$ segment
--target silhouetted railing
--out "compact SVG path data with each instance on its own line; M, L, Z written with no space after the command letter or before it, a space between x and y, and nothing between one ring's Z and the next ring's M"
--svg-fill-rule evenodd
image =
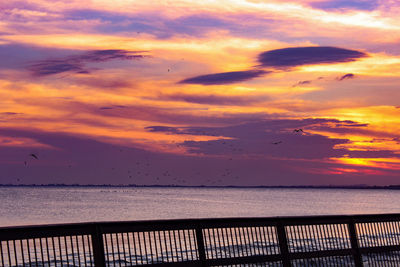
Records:
M400 214L386 214L380 215L330 216L255 218L194 219L178 220L89 223L19 227L0 227L0 266L94 266L98 267L115 266L285 266L400 266Z

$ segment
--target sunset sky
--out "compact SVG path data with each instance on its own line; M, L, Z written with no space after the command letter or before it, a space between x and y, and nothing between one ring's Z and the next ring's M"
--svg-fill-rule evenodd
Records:
M295 0L287 1L269 0L192 1L186 0L161 1L104 0L20 0L0 2L0 183L29 184L35 183L229 185L337 185L360 184L379 185L400 184L400 2L396 0Z

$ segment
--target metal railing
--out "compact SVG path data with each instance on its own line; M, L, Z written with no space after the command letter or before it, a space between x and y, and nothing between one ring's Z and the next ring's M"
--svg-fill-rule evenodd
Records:
M192 219L180 220L112 222L88 223L0 228L0 266L94 266L98 267L127 266L307 266L400 266L400 214L384 214L378 215L329 216L258 218Z

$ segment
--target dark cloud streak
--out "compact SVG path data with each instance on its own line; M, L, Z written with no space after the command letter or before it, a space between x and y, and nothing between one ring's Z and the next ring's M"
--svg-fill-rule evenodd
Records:
M218 85L223 84L228 84L250 80L267 74L272 72L271 68L275 70L291 71L292 68L303 65L326 64L349 62L355 61L360 58L367 57L366 53L358 51L334 47L296 47L292 48L285 48L267 51L260 54L259 53L258 60L261 64L257 67L267 67L271 70L263 70L257 69L242 71L227 72L210 74L197 76L185 79L178 83L185 84ZM294 87L300 85L310 84L312 81L302 81L292 86ZM349 79L355 76L352 74L347 74L342 77L339 80Z
M69 63L61 60L48 60L46 61L42 61L38 63L34 64L32 64L29 68L34 76L44 76L56 74L65 72L74 71L78 73L83 71L83 65L77 62L73 63Z
M325 10L345 9L349 9L366 10L371 11L375 9L379 6L379 1L373 0L328 0L330 1L326 1L314 2L310 5L314 8Z
M115 105L111 106L106 106L98 108L101 110L109 110L117 108L124 108L127 106L119 105Z
M263 67L270 67L278 69L288 69L299 66L306 65L351 62L368 55L359 51L333 47L295 47L293 48L286 48L267 51L260 54L258 60Z
M270 72L271 71L257 70L248 70L246 71L241 71L227 72L211 74L204 75L192 77L181 81L178 83L185 84L192 84L213 85L229 84L233 83L246 81L255 78L262 76Z
M250 105L254 103L259 103L268 100L269 98L265 96L243 96L245 95L235 96L217 95L213 94L205 95L201 95L179 94L173 94L171 95L161 95L158 99L170 100L175 101L182 101L186 102L199 104L216 105L237 105L239 106Z
M10 116L23 114L24 113L10 112L0 112L0 115L5 115Z
M75 55L67 57L60 59L44 60L38 61L30 65L28 69L32 72L33 76L39 77L62 73L67 72L72 72L84 74L90 73L90 71L85 68L85 63L94 62L103 62L113 60L129 60L140 59L146 56L140 53L146 52L144 51L138 51L116 50L96 50L94 51L89 51L83 54L79 55Z
M313 82L310 80L303 80L305 81L300 81L293 85L292 87L297 87L298 86L311 84Z
M349 74L346 74L340 77L337 77L337 79L338 81L342 81L347 79L351 79L355 78L355 75L351 73L347 73Z

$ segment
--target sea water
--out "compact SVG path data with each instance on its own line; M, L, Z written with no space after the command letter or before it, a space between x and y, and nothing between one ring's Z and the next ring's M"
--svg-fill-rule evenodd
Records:
M185 218L255 217L286 216L322 215L400 213L400 190L334 189L282 189L260 188L211 188L135 187L0 187L0 226L8 226L42 224L105 221L150 220Z

